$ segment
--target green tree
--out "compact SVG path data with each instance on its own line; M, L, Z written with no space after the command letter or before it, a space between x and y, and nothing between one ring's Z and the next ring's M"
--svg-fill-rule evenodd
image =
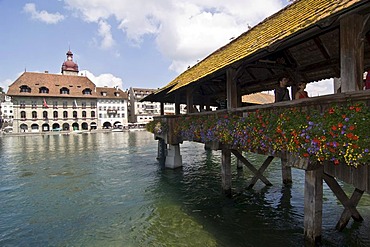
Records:
M0 87L0 93L3 93L4 91L3 87Z

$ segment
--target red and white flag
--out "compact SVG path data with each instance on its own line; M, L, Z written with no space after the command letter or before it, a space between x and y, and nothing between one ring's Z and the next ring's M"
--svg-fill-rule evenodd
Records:
M43 102L43 107L48 108L50 107L48 106L46 101L44 97Z

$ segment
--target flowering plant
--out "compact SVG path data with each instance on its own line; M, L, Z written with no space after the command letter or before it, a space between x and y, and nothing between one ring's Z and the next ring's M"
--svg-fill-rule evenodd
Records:
M269 153L282 152L287 152L296 154L303 158L307 158L314 162L331 161L337 164L344 162L349 165L355 166L370 162L369 148L370 144L368 126L370 119L370 108L363 103L350 104L334 105L323 111L302 109L298 108L259 110L252 112L244 112L242 116L234 113L221 115L204 115L184 116L176 122L174 133L179 135L185 140L191 140L203 142L218 141L236 148L248 151L261 151Z
M160 135L167 131L168 127L166 123L160 120L154 120L146 124L146 130L150 132L155 134Z

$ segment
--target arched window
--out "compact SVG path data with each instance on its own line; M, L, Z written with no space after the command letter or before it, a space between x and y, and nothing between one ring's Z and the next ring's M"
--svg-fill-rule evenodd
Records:
M69 94L69 89L65 87L64 87L60 89L60 94Z
M73 111L73 118L77 118L77 111Z
M31 92L31 88L30 87L26 85L22 85L20 88L20 92L32 93Z
M54 111L53 114L53 116L55 119L58 118L58 111Z
M68 112L67 111L63 111L63 118L66 119L68 118Z
M25 111L21 111L20 114L20 115L22 119L26 119L26 112Z
M82 111L82 118L86 118L86 114L87 116L86 112L87 111Z
M33 119L37 119L37 112L36 111L32 111L32 117Z
M96 115L95 111L91 111L91 118L95 118L96 116Z
M49 93L49 89L46 87L40 87L39 89L39 93L43 93L48 94Z
M47 111L43 111L43 117L44 119L48 119L48 112Z
M83 95L91 95L92 94L92 90L90 88L86 88L82 91Z

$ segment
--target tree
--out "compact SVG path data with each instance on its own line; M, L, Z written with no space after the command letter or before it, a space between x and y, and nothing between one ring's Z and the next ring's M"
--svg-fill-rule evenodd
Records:
M0 93L3 93L4 91L3 87L0 87Z

